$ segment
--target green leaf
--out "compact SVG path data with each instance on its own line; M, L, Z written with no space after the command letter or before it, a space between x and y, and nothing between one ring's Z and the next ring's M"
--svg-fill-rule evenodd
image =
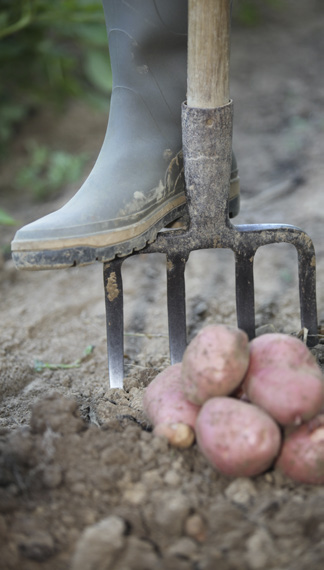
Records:
M0 127L0 151L4 158L10 140L16 135L17 127L29 113L33 112L44 105L60 108L71 96L86 99L89 92L99 95L110 90L111 82L107 37L102 4L99 0L56 0L52 2L45 0L0 0L0 67L4 80L0 82L0 113L2 120ZM94 50L95 70L84 69L84 62ZM16 117L11 117L6 111L13 103L17 108ZM97 63L101 57L105 58L105 63ZM103 56L96 56L101 50ZM103 66L107 70L102 73Z
M46 369L53 370L78 368L80 367L81 362L78 360L73 363L69 364L61 364L47 363L36 359L34 362L34 370L37 372L41 372Z
M110 93L112 89L112 75L109 57L108 54L98 50L91 50L87 55L85 61L84 70L89 81L98 89L106 93Z
M43 199L55 193L68 184L76 182L80 179L88 155L84 153L77 155L73 155L64 151L59 151L50 149L44 145L39 145L34 141L30 141L27 147L28 155L27 164L16 174L15 184L18 189L27 190L31 192L37 199Z
M2 209L0 207L0 225L17 225L18 222L8 214Z
M92 354L94 350L94 345L88 345L85 350L82 356L74 362L66 364L60 363L52 363L44 362L35 358L34 363L34 370L37 372L41 372L46 369L53 370L59 370L63 369L64 370L68 369L79 368L83 361L87 360L88 356Z
M108 43L106 27L105 28L104 22L102 26L90 24L80 24L75 30L75 34L80 40L89 44L93 47L105 48L108 54Z

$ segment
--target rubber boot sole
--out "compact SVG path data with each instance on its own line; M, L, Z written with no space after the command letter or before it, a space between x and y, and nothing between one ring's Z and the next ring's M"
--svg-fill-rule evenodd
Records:
M88 236L44 242L41 247L39 242L15 242L12 257L17 269L34 270L60 269L91 264L96 261L103 262L110 261L116 257L124 257L129 255L134 251L139 251L155 240L159 231L184 215L186 211L186 201L184 193L172 198L151 215L143 219L139 222L113 232L99 233ZM238 214L240 205L239 184L239 176L235 180L231 180L231 189L229 201L230 218Z
M109 261L117 257L124 257L129 255L134 251L138 251L154 241L159 231L184 214L186 206L185 194L180 194L166 202L151 215L134 224L114 231L97 233L92 235L77 238L43 241L43 243L36 242L16 241L12 253L12 258L17 269L37 270L48 269L59 269L90 264L96 261L103 262Z

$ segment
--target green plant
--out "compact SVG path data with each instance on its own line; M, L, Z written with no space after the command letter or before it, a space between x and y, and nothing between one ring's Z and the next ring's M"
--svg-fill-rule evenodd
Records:
M94 349L94 345L88 345L85 350L82 356L75 361L71 363L67 364L59 363L52 363L44 362L35 358L34 363L34 370L37 372L41 372L46 369L53 370L69 369L74 368L79 368L84 361L88 360L88 357L93 353Z
M70 97L92 97L95 92L98 96L97 100L104 96L106 101L111 89L111 77L106 32L101 1L95 0L56 0L52 3L45 0L0 0L0 65L2 76L0 84L0 108L2 119L0 129L0 145L4 145L14 133L16 127L29 113L43 104L60 106Z
M264 2L260 2L257 0L237 0L234 4L234 14L236 19L242 24L249 27L258 25L263 19L263 11L265 7L276 9L282 8L283 4L283 0L265 0Z
M17 174L15 184L18 189L27 190L37 199L41 199L48 198L67 184L75 182L80 179L84 165L88 157L85 153L77 155L73 155L63 151L53 150L43 145L40 145L34 141L30 141L27 147L27 164Z
M13 218L6 212L2 209L0 207L0 225L16 225L17 223L17 221Z

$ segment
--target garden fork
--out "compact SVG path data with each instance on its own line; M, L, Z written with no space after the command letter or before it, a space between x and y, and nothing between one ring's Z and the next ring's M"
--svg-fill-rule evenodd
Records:
M170 356L172 364L181 361L186 345L186 319L184 270L191 251L212 248L228 248L234 252L236 269L236 303L238 327L246 331L251 340L255 335L255 318L253 264L256 251L261 246L274 243L291 243L296 249L298 254L301 327L308 329L307 346L314 346L317 341L316 279L314 246L309 236L299 228L291 225L269 224L234 225L228 216L228 201L232 153L233 104L229 97L230 0L189 0L188 61L188 88L187 101L182 107L183 152L189 222L186 228L162 230L154 241L139 253L160 253L166 254L167 278L167 296ZM123 388L124 331L123 317L122 263L127 258L118 258L104 264L104 278L107 324L108 363L110 387Z

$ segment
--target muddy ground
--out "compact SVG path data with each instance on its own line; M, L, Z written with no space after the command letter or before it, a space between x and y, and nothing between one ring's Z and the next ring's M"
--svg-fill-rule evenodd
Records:
M125 391L109 390L106 357L105 319L101 265L52 272L18 273L5 256L0 273L1 313L0 386L2 402L0 420L1 475L0 480L0 568L6 570L161 570L253 570L318 570L324 568L324 488L297 484L272 471L252 479L230 479L216 474L196 448L178 452L152 436L141 408L142 391L152 378L168 364L165 275L164 260L159 256L137 256L124 263L126 308ZM320 2L286 2L282 12L271 12L260 26L247 30L235 24L232 36L232 94L235 104L234 144L239 163L242 186L241 212L236 222L285 222L299 225L311 235L317 252L319 318L323 318L324 300L324 159L324 86L323 65L324 43L324 12ZM23 224L62 205L78 186L66 188L54 201L38 204L12 188L9 180L24 159L24 143L29 137L74 152L88 151L94 160L105 131L106 117L73 103L59 119L47 112L26 123L9 157L2 166L2 205ZM189 338L206 323L235 323L233 255L226 251L196 252L189 261L187 271L188 325ZM277 331L296 333L300 328L296 255L289 245L265 247L256 257L257 325L273 325ZM35 370L35 359L50 364L77 364L78 367ZM1 228L1 245L8 245L16 228ZM315 351L321 364L323 359L320 344ZM83 355L90 344L94 349L87 357Z

